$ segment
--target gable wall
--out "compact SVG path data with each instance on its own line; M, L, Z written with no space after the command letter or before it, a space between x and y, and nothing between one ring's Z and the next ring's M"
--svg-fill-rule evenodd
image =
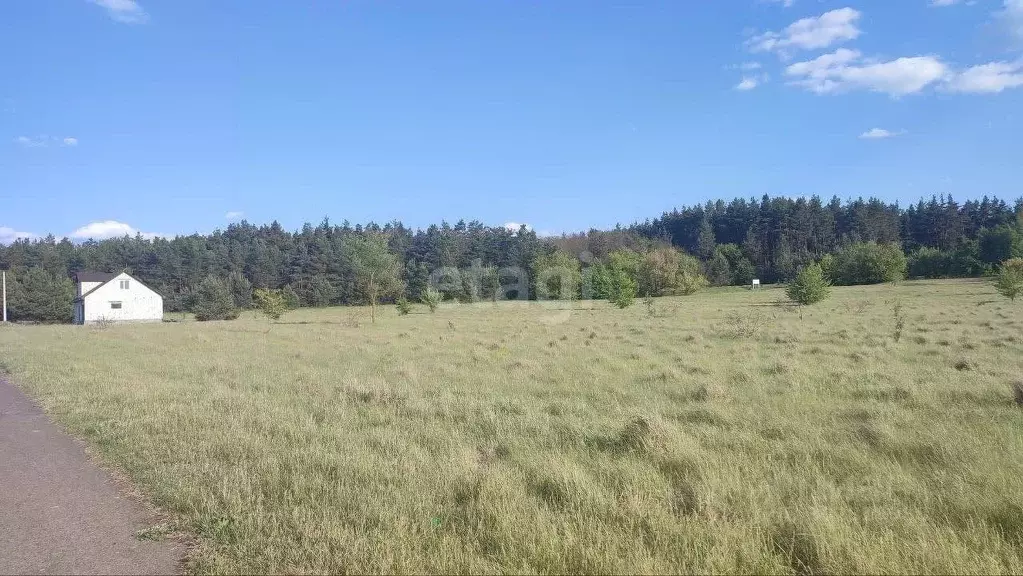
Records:
M77 284L76 298L81 296L81 295L86 293L101 284L101 282L81 282Z
M122 273L84 298L83 323L92 323L100 321L161 321L163 317L163 298L126 274ZM120 288L120 280L129 280L129 288L125 290ZM111 309L111 302L121 302L121 309Z

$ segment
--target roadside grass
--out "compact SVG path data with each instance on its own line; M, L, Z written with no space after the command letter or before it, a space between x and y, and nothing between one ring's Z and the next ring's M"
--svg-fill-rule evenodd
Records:
M713 290L618 311L605 303L447 305L401 317L386 308L371 325L368 309L296 310L271 329L252 313L230 322L91 327L11 326L0 328L0 363L70 432L86 440L104 461L123 472L197 540L188 568L194 572L506 572L1021 573L1023 564L1023 415L1010 388L1023 370L1023 307L998 298L986 282L930 281L834 290L831 300L798 312L784 304L782 290ZM905 335L896 343L891 302L901 301Z

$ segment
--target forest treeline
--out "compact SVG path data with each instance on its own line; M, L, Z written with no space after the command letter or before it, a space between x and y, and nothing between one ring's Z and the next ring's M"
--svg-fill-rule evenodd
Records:
M361 304L367 301L365 285L346 245L371 236L385 243L397 264L395 289L383 297L418 300L437 269L447 267L470 271L453 283L445 276L447 298L478 299L480 277L501 284L500 269L517 269L530 279L527 296L545 295L545 287L534 284L543 267L566 265L578 269L583 279L624 254L643 256L672 245L696 259L703 275L713 285L746 284L755 277L768 284L792 279L803 265L869 242L905 255L909 277L966 277L983 275L1011 256L1023 256L1023 197L1011 204L992 197L958 203L951 197L936 197L905 207L875 199L847 201L765 196L761 199L736 199L674 209L654 219L626 227L541 238L529 229L509 230L473 222L444 223L414 230L397 221L381 225L334 224L327 219L291 233L276 222L258 226L244 221L210 233L148 240L140 236L76 243L51 236L0 246L0 268L7 269L13 320L52 320L70 317L71 275L78 270L127 271L164 296L167 311L187 311L199 285L210 276L221 278L243 295L255 287L285 289L300 306ZM691 257L679 261L692 268ZM867 283L847 278L843 283Z

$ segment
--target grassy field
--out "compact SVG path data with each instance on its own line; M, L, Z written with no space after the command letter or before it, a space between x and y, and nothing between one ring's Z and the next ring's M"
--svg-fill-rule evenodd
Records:
M400 317L388 306L371 326L367 309L299 310L271 328L253 315L227 323L175 323L97 328L65 326L0 328L0 365L73 434L85 438L104 462L123 471L198 541L189 565L193 572L522 572L1023 573L1023 411L1012 402L1011 383L1023 378L1023 306L998 297L988 283L973 280L834 289L832 299L800 313L782 305L783 291L714 290L620 310L598 302L562 310L519 303L456 305ZM900 301L906 324L895 342L894 301Z

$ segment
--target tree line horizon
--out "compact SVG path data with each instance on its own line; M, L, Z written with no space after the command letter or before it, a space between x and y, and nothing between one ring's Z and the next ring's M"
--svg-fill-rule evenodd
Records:
M904 208L875 198L848 200L764 195L761 199L720 200L672 209L655 218L615 228L544 237L525 227L515 230L461 220L412 230L396 220L385 224L332 224L328 218L289 233L277 221L257 226L244 220L208 234L146 239L140 235L77 243L52 237L21 239L0 247L0 269L6 269L14 320L64 321L73 293L72 275L77 271L128 272L163 295L167 312L187 311L194 294L205 278L216 277L231 285L243 307L253 288L285 289L296 306L356 305L368 302L366 271L353 247L371 238L395 265L394 281L379 297L417 301L440 269L466 270L457 284L448 280L444 292L448 299L473 300L502 291L497 269L522 269L529 286L516 279L515 297L551 297L551 292L578 298L595 297L580 287L607 267L625 266L646 254L663 268L665 248L682 253L667 260L688 275L699 274L711 285L743 285L758 277L765 284L790 281L805 266L862 244L875 244L904 258L904 276L930 278L983 276L1009 258L1023 256L1023 196L1012 203L988 196L959 203L950 196L935 196ZM568 288L535 284L550 268L569 269L583 280ZM836 283L872 283L870 271L856 272ZM647 286L648 295L669 293Z

